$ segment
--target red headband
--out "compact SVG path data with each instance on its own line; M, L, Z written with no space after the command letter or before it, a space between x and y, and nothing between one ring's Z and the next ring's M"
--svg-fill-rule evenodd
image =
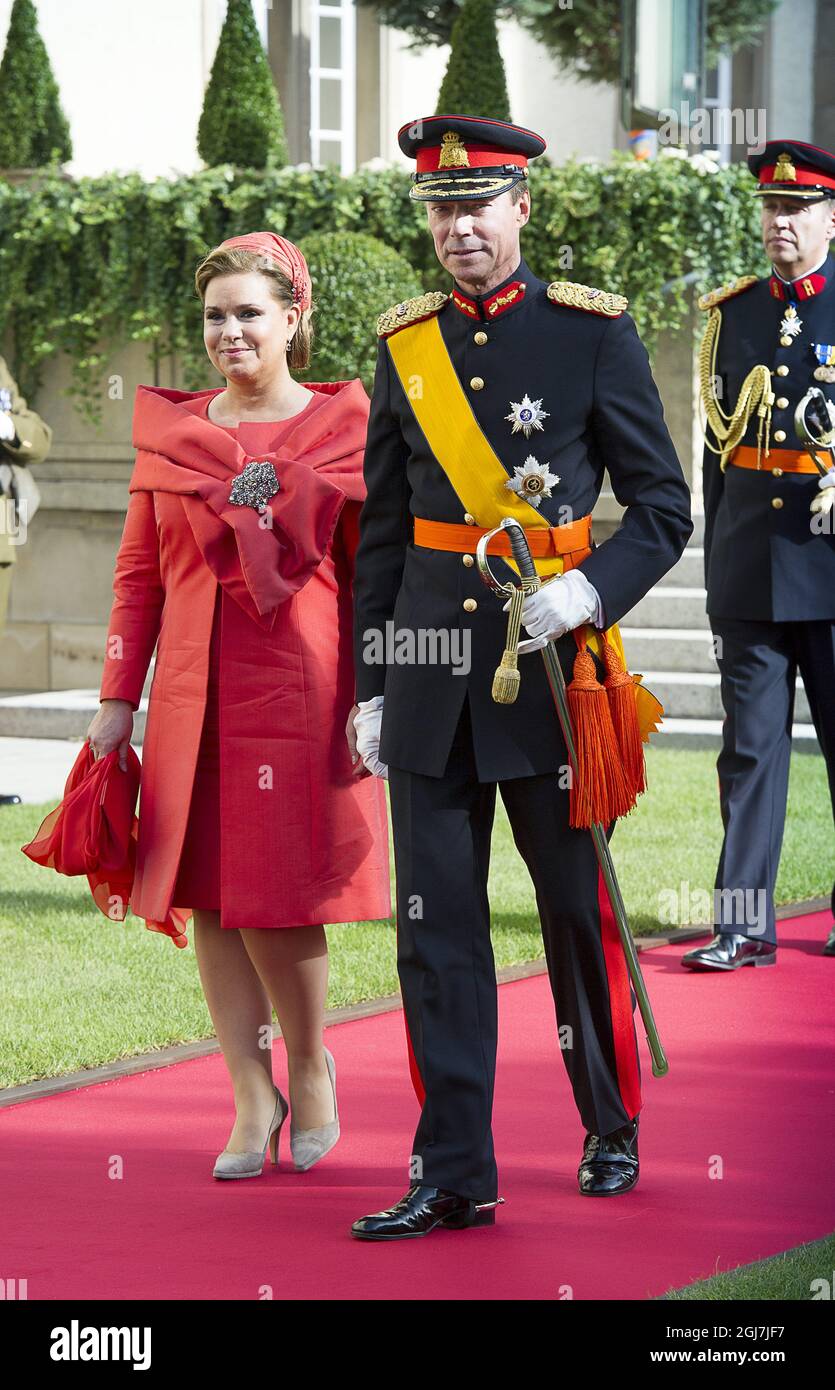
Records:
M257 232L227 239L218 246L215 250L245 249L273 260L282 268L291 280L294 305L304 311L311 306L311 281L308 267L304 256L295 244L273 232Z

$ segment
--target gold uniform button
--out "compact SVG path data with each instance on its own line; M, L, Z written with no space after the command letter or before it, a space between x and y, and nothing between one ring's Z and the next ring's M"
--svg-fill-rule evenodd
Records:
M474 525L476 524L474 516L468 512L464 513L464 520L467 525Z
M462 561L466 568L472 567L474 564L474 557L470 554L464 554L462 557Z
M782 508L783 504L783 499L779 497L772 498L771 504L774 509L778 509Z
M488 337L486 333L482 331L477 331L474 336L474 342L478 345L483 345L487 343Z
M782 347L787 347L791 346L793 339L787 335L783 335L780 339L780 343Z
M783 470L778 467L773 467L771 471L773 476L778 477L783 476Z
M781 364L776 370L776 375L783 377L789 374L789 368L786 364Z
M481 390L484 386L484 380L477 376L470 379L470 385L473 390Z
M785 409L789 403L788 398L782 396L777 398L776 403L776 407L779 409Z
M463 609L468 612L472 612L476 611L478 605L476 600L472 598L469 598L463 601Z
M775 441L779 443L783 442L786 438L786 432L783 430L776 430L773 437Z

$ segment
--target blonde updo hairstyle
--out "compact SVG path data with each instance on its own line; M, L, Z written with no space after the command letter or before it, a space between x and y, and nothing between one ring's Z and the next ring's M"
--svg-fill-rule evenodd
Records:
M211 280L219 275L258 272L268 280L272 296L287 309L294 305L292 283L285 272L274 260L245 248L234 247L211 251L198 265L195 275L196 292L204 305L206 290ZM286 355L289 369L303 369L309 366L313 337L312 314L316 306L312 304L301 315Z

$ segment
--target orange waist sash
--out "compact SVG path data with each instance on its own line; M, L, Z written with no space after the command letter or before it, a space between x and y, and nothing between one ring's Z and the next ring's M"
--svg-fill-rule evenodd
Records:
M770 451L768 462L758 461L758 450L753 446L738 446L728 461L731 465L772 473L777 467L784 473L812 474L819 477L819 471L807 451L780 449ZM821 463L827 468L831 466L832 460L831 455L827 451L818 453Z
M523 528L533 558L562 557L565 571L577 565L591 553L591 516L587 515L573 522L561 526ZM480 539L491 529L472 525L442 522L414 517L414 543L422 547L464 553L474 553ZM487 551L489 555L512 556L510 538L506 530L495 535L488 544Z

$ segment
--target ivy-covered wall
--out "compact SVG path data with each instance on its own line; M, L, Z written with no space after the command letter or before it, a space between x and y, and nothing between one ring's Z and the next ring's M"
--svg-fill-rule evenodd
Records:
M200 307L192 283L199 257L228 235L270 229L299 242L313 232L363 232L403 255L424 288L448 288L448 278L435 259L424 208L408 200L409 174L398 168L365 168L346 178L331 170L288 169L267 173L220 167L181 179L146 181L138 175L114 175L71 181L53 174L16 187L0 183L0 336L13 344L12 365L25 395L35 394L42 369L52 353L67 352L72 360L74 401L90 420L96 420L108 373L108 351L131 340L148 342L162 356L178 354L188 389L198 389L206 378ZM681 284L664 293L664 286L693 271L700 290L745 273L766 273L753 180L743 164L718 169L670 156L644 162L618 154L609 163L552 165L542 160L531 170L532 218L522 237L523 255L542 279L572 279L623 293L650 349L661 331L678 328L684 320L687 290ZM344 276L355 283L336 305L321 304L315 323L320 348L326 356L329 333L335 342L361 338L363 323L373 341L377 314L390 304L390 271L377 278L367 262L355 267L346 255ZM342 377L365 374L365 362L345 362Z

